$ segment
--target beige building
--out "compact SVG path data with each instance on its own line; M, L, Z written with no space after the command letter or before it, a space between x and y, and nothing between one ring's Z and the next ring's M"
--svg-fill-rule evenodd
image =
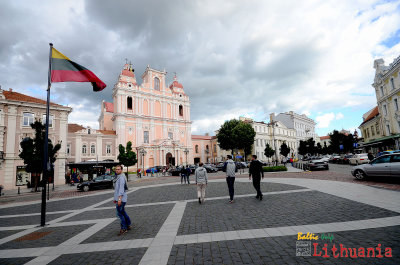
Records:
M33 180L31 174L25 171L23 160L18 157L21 150L20 143L24 138L29 137L34 138L34 131L29 125L36 120L44 120L46 116L46 101L32 97L11 90L7 91L0 89L0 185L3 185L5 189L14 189L18 186L26 185L28 181L33 184ZM49 139L54 143L61 142L61 148L57 154L57 160L54 166L54 174L55 184L63 184L65 180L67 132L68 116L72 108L52 103L50 105L49 128Z
M386 66L383 59L378 59L374 61L375 75L374 82L372 85L375 89L377 101L377 109L373 109L363 115L374 116L365 118L360 126L360 127L364 141L363 145L365 152L371 149L376 152L391 149L400 149L399 138L400 140L400 55L390 64Z

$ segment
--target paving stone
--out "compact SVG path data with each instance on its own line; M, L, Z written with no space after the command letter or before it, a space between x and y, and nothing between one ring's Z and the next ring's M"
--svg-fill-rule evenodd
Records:
M12 241L10 241L4 244L0 245L0 249L11 249L32 248L43 247L56 246L78 234L86 229L90 227L90 225L74 225L76 226L54 227L46 227L34 232L51 232L46 235L37 239L33 240L26 240L20 241L18 238Z
M264 196L264 200L260 201L250 197L241 198L235 199L235 203L229 204L223 200L208 201L208 203L203 205L193 202L188 203L178 231L178 235L182 235L203 233L250 229L256 229L270 227L279 227L299 225L350 221L395 216L399 215L398 213L331 195L316 191L306 191L306 192L282 194L273 194ZM251 233L248 237L253 237Z
M24 230L7 230L5 231L0 231L0 239L4 238L9 236L20 232ZM1 245L0 247L1 249Z
M120 221L117 219L109 225L99 231L94 235L85 240L83 243L92 243L114 241L136 239L151 238L155 237L171 211L174 205L175 204L166 204L162 205L146 206L126 208L127 212L130 217L133 224L133 229L122 236L116 236L120 228ZM80 221L83 218L93 218L89 215L99 212L100 215L104 214L108 217L116 217L116 209L109 209L111 210L92 211L82 214L82 216L76 216Z
M49 264L55 265L78 264L91 264L95 265L104 264L138 264L143 256L147 248L137 248L135 249L116 250L110 251L103 251L83 253L71 254L66 254L62 255L50 263Z
M195 185L187 185L184 184L180 185L171 185L160 187L155 187L143 188L128 195L128 204L136 204L160 202L186 200L197 198L197 189ZM225 182L211 183L208 184L206 191L206 197L212 197L229 196L227 184ZM261 188L263 192L282 191L298 189L304 189L303 187L292 185L272 183L261 183ZM247 183L235 182L235 195L251 194L255 192L251 182ZM98 207L113 206L113 203L110 201Z
M185 251L186 255L195 249L203 248L203 256L208 255L212 258L212 264L216 263L233 264L356 264L400 264L400 226L394 226L392 227L378 228L361 230L331 233L334 237L332 242L321 239L320 233L318 240L311 241L320 245L327 243L330 257L326 258L317 256L308 256L304 257L296 256L296 248L297 236L284 236L277 238L263 238L240 240L223 241L219 242L204 243L181 245L175 245L171 252L174 253ZM358 258L342 257L334 258L331 249L334 243L338 249L340 244L347 248L371 247L375 249L375 255L379 254L376 248L380 243L383 254L386 247L390 247L393 251L392 258L383 257L383 258ZM173 259L169 259L168 264L180 264L178 263L173 263ZM322 249L320 246L316 252ZM313 255L313 248L310 254ZM208 250L211 250L208 254Z
M36 215L34 216L14 217L7 218L3 218L1 219L0 226L5 227L14 226L33 225L37 225L39 226L41 222L41 217L40 215ZM50 221L66 215L68 214L66 213L54 214L48 213L50 214L46 214L46 223Z
M0 258L0 264L5 265L21 265L26 263L30 261L35 258L28 257L24 257L22 258L7 258L9 259Z

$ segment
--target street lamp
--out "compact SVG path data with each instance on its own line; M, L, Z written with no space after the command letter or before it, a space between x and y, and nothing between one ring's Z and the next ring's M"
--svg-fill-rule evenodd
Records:
M272 138L274 145L275 153L276 165L278 165L278 161L277 152L275 140L274 133L274 127L276 126L277 122L278 121L271 121L271 122L267 124L267 126L271 126L272 128Z
M145 149L144 148L140 150L139 153L142 157L142 162L143 174L145 174L144 169L144 157L147 153Z
M189 150L187 147L184 151L184 153L186 157L186 167L188 165L187 158L188 152L189 154Z

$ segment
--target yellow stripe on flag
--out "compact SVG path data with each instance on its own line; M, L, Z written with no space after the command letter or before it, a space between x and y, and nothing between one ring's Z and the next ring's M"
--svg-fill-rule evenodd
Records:
M52 58L63 59L65 59L70 61L70 59L54 48L52 48Z

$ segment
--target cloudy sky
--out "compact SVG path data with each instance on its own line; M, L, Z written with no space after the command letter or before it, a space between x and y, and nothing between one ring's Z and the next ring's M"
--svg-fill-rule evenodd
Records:
M160 70L166 69L168 82L172 82L174 71L191 99L192 132L196 134L213 133L225 120L246 116L261 121L267 121L269 114L290 111L307 114L317 122L316 130L319 135L325 135L335 129L355 129L362 121L362 115L377 104L372 84L374 77L373 60L382 57L387 65L400 55L400 0L394 1L356 0L264 1L226 1L220 0L185 1L181 0L159 1L129 1L125 0L103 1L88 0L84 1L15 0L11 1L1 1L0 18L0 84L3 89L12 88L16 91L41 98L46 98L49 43L74 61L90 69L108 85L102 92L93 93L89 83L54 83L52 87L52 101L73 107L74 111L69 117L69 121L97 128L101 100L111 101L112 89L127 57L132 62L137 76L141 76L147 65Z

